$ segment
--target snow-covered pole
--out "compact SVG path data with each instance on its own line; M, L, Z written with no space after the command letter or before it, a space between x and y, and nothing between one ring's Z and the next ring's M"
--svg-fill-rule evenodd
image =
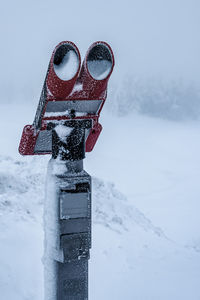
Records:
M82 120L78 120L72 124L65 122L65 125L56 125L52 130L52 158L49 163L47 178L45 209L44 219L45 221L45 253L44 257L45 269L45 300L88 299L88 268L89 250L91 247L91 178L83 169L83 160L85 157L85 131L91 124ZM69 127L73 125L77 127Z
M52 55L33 125L25 125L19 147L19 151L22 155L53 154L48 166L46 185L46 194L44 212L45 246L44 262L45 268L45 300L53 300L88 299L88 267L89 251L91 247L91 178L83 169L83 161L86 152L91 152L103 127L99 123L100 112L106 99L108 81L114 66L114 57L110 46L104 42L96 42L89 48L81 68L79 49L71 42L61 42L55 49Z

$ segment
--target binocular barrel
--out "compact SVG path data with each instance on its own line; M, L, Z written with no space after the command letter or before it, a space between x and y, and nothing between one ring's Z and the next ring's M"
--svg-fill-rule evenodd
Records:
M83 89L89 91L90 97L93 98L104 97L104 92L106 92L107 84L114 67L114 56L111 47L107 43L103 42L96 42L91 45L86 54L82 67L80 77L82 81L83 85Z
M73 88L78 76L81 65L81 59L79 51L75 44L71 42L61 42L55 49L50 60L49 69L47 77L47 87L53 96L57 98L64 98L70 94Z
M77 47L71 42L61 42L55 49L52 55L49 68L47 79L47 86L52 95L59 99L63 99L70 95L76 82L82 85L83 91L87 91L91 97L95 98L100 96L102 92L106 89L108 80L112 72L114 65L114 56L112 50L108 44L104 42L99 42L93 43L88 50L81 69L80 75L78 77L81 65L81 60L79 51Z
M96 80L102 80L107 78L111 74L113 67L114 63L114 59L111 48L106 44L102 42L98 42L98 43L93 44L88 51L85 62L88 73L89 72L90 76Z
M101 125L98 122L99 116L107 96L107 84L113 70L114 64L114 56L111 47L106 43L101 41L93 43L88 50L81 67L81 57L78 49L76 45L69 41L63 41L56 46L52 54L49 64L46 77L40 99L33 124L25 126L22 135L19 148L19 152L23 155L48 154L52 152L52 133L49 129L52 125L49 123L57 124L61 121L63 122L83 120L92 120L92 124L91 128L86 130L85 135L85 148L86 152L92 151L102 129Z

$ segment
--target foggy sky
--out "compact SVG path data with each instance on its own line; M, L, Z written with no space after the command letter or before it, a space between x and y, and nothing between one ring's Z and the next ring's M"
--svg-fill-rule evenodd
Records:
M38 92L38 85L41 89L53 47L62 40L70 40L76 43L80 50L83 59L87 49L93 41L102 40L107 41L113 49L116 61L116 65L112 80L118 81L126 74L135 74L141 76L166 76L170 78L182 77L200 83L200 61L199 57L200 49L200 0L130 0L116 1L108 0L96 1L92 0L78 1L36 1L19 0L4 2L1 6L0 28L1 32L1 70L0 81L1 93L11 99L17 94L23 94L30 95Z

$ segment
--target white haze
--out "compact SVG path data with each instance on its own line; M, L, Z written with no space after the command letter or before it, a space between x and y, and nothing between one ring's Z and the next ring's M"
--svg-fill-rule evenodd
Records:
M200 43L199 27L200 23L200 2L196 0L156 0L94 1L90 0L70 2L66 1L30 1L20 0L2 2L1 7L0 29L1 33L1 53L0 57L1 65L0 85L1 91L1 101L33 101L37 103L51 54L56 44L63 40L70 40L75 42L79 48L83 59L87 49L94 41L105 40L112 46L116 61L115 70L110 83L122 81L128 74L141 77L177 79L182 78L199 84L200 79L200 61L199 57Z

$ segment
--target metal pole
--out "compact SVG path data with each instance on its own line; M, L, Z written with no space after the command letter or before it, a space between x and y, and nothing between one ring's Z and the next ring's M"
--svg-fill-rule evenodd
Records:
M83 169L83 159L85 156L85 133L84 122L79 121L69 125L74 127L61 126L63 128L55 127L52 131L52 158L49 163L46 187L46 191L45 212L44 216L45 224L45 255L44 259L45 269L45 300L84 300L88 299L88 268L89 250L91 247L91 178Z

